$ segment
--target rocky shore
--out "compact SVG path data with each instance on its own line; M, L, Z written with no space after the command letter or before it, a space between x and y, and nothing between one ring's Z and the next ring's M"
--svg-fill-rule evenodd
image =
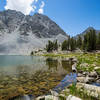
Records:
M54 91L51 92L51 95L41 96L35 99L38 100L42 100L40 99L47 100L100 100L100 73L100 55L94 54L96 55L92 54L88 55L90 56L86 55L82 55L82 53L80 56L74 57L69 57L68 60L73 60L71 61L75 62L73 66L72 64L72 70L77 72L77 79L76 77L77 83L73 84L75 83L70 84L69 86L65 87L66 88L59 93L57 93Z
M71 54L69 55L62 55L62 58L65 59L70 62L70 61L73 62L72 69L73 73L76 73L77 77L73 77L76 81L71 80L71 79L69 76L65 78L67 79L69 77L69 80L65 81L64 80L64 84L61 84L65 87L58 92L53 89L54 88L57 86L60 87L59 82L63 79L60 75L56 75L56 73L52 74L49 72L41 72L41 71L31 75L27 75L27 70L25 74L25 70L21 70L18 75L20 74L22 76L18 76L13 78L8 76L4 78L2 75L0 78L1 79L3 78L3 80L4 81L0 80L0 100L100 100L100 62L100 54ZM70 84L67 84L68 81L69 81ZM28 94L32 94L33 95L28 95ZM19 83L21 84L19 87ZM58 54L57 57L59 56ZM38 82L39 84L36 83ZM15 90L17 91L12 91ZM36 95L35 97L33 96ZM55 56L54 54L53 56ZM42 78L42 82L41 80ZM9 88L10 87L12 88ZM50 90L51 89L53 90ZM12 99L9 99L10 98Z

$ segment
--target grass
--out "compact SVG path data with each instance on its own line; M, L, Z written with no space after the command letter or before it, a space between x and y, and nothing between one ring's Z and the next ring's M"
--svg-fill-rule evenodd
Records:
M72 84L69 88L69 94L73 95L82 99L83 100L100 100L99 97L97 98L90 95L89 96L86 90L83 89L85 88L77 89L76 84ZM67 94L68 96L68 93ZM66 95L66 94L65 93L65 95Z
M60 54L48 53L47 54L43 54L42 56L51 57L71 57L79 55L77 53L73 53L63 54L58 53Z
M77 68L80 72L80 69L82 71L86 71L90 72L93 71L95 66L94 67L94 63L96 66L100 66L100 53L96 54L98 53L85 53L87 54L83 53L71 53L61 54L47 53L49 54L45 54L41 56L50 57L63 57L61 58L65 57L64 58L76 57L78 60ZM79 65L83 63L87 63L89 65L85 67L82 67Z
M96 72L100 75L100 68L95 70L97 71Z
M65 100L67 99L63 96L59 96L59 100Z
M67 58L72 57L76 57L78 59L77 68L78 71L82 71L85 72L83 71L90 72L94 70L95 66L100 67L100 53L85 53L87 54L83 53L84 54L74 53L63 54L59 54L47 53L49 54L45 54L42 56L53 57L63 57ZM100 100L100 95L99 97L98 99L88 94L86 90L83 89L85 88L81 89L77 89L75 84L71 84L73 85L69 87L70 92L69 93L67 92L63 93L67 96L70 94L76 96L80 98L82 98L82 100L96 100ZM95 71L100 75L100 68ZM61 97L60 96L60 100L65 100L65 98ZM88 66L81 66L81 64L85 64L84 63Z

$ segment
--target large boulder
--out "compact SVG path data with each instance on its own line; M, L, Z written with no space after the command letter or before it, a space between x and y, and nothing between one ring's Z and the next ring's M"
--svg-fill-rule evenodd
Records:
M77 81L81 83L90 83L95 82L95 78L91 77L87 77L89 76L85 77L77 77Z
M98 72L94 71L89 73L89 77L97 77L97 73Z
M85 94L86 92L88 96L91 96L97 98L97 100L100 100L98 99L100 96L100 87L92 85L81 83L77 83L76 87L78 88L76 89L83 89L84 90L83 93L85 90Z

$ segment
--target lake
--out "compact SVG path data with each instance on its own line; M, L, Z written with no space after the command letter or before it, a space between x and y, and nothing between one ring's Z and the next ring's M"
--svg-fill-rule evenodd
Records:
M10 98L14 98L16 97L30 94L36 97L47 93L50 91L48 90L55 88L61 81L65 76L71 72L71 68L72 62L65 60L67 59L61 58L51 58L39 56L11 56L1 55L0 58L0 100L9 100Z

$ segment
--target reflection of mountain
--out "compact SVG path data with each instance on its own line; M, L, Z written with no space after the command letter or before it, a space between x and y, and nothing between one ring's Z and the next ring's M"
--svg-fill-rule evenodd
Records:
M52 69L57 71L58 64L58 60L53 59L51 58L47 58L46 61L47 66L48 64L49 70Z
M72 62L64 60L62 60L62 67L66 70L70 72L72 71L71 68Z
M55 71L59 71L63 72L61 71L66 72L64 71L68 72L71 72L72 70L71 71L72 62L65 60L57 58L58 59L51 58L47 58L46 61L46 65L48 66L49 70Z

